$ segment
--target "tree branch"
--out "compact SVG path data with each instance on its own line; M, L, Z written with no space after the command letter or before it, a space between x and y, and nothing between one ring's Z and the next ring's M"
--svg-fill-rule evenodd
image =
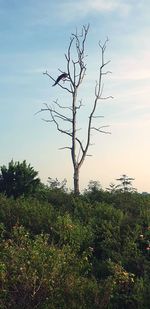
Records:
M90 146L91 130L93 129L99 132L104 133L109 133L102 130L101 131L102 127L98 128L92 127L92 119L94 118L94 114L97 106L98 100L102 99L103 86L102 81L103 69L110 61L105 62L104 59L104 52L105 52L108 40L107 38L103 45L99 42L99 46L101 50L101 63L99 71L99 77L97 82L96 80L95 91L95 98L92 110L89 116L88 126L87 133L87 140L85 148L83 154L79 163L79 165L80 167L83 163L88 150L89 144ZM111 97L106 97L109 98Z
M110 126L102 126L98 128L94 127L91 127L91 130L95 130L101 133L110 134L112 133L107 131L102 130L100 129L105 128Z
M68 147L67 146L59 148L59 150L62 150L67 149L71 150L71 147Z
M59 83L56 85L60 85L58 86L65 90L69 92L70 93L72 93L72 91L66 87L63 86ZM49 78L55 82L56 81L47 71L42 73L44 74L42 75L47 75Z
M68 135L71 139L71 147L66 146L59 149L67 149L71 150L71 154L72 162L74 170L74 190L75 194L79 194L79 172L80 168L83 163L86 156L90 156L87 154L89 146L91 145L90 141L92 134L92 130L95 130L101 133L111 134L105 130L106 126L97 127L93 125L93 120L98 118L102 118L104 116L95 115L98 103L101 100L105 100L114 97L110 96L103 96L103 76L104 76L112 72L105 69L110 62L109 60L105 62L105 53L108 41L108 37L105 41L104 44L98 43L100 50L101 59L101 63L99 66L98 78L95 85L94 92L94 100L89 116L87 126L87 134L86 139L84 144L77 135L77 112L83 105L82 100L78 100L78 89L82 82L85 76L87 67L86 66L85 59L88 55L85 55L85 45L89 29L89 25L82 27L81 33L76 32L72 34L70 40L68 48L65 54L67 79L66 82L68 82L67 87L59 83L58 84L61 88L68 92L72 97L72 102L71 106L65 106L58 103L58 99L54 101L52 105L45 104L45 108L42 108L39 112L49 111L50 115L50 119L44 121L50 122L54 122L56 127L59 132ZM64 122L69 124L69 130L62 128L59 122L64 124ZM43 74L48 76L51 80L55 82L55 80L47 71ZM62 110L67 110L71 113L66 114L62 113ZM62 74L65 72L59 69Z
M58 99L54 101L53 100L54 104L55 104L61 109L68 109L72 111L72 108L67 106L63 106L58 103Z

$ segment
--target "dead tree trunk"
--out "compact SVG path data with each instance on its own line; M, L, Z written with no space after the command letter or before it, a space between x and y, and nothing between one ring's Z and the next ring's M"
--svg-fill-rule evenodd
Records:
M99 73L97 81L95 87L95 97L92 108L90 113L88 122L86 135L85 139L85 143L82 142L79 136L77 136L77 112L82 106L82 101L78 99L78 91L83 80L85 75L86 70L85 55L85 45L89 28L89 24L86 28L84 25L80 34L76 30L76 33L72 34L67 52L65 55L66 63L66 71L58 70L62 73L56 81L47 71L44 74L48 76L51 80L65 91L71 96L71 102L70 106L65 106L57 102L59 100L53 101L53 105L44 104L46 106L39 111L41 112L48 111L50 114L50 119L44 121L53 122L56 126L57 130L61 133L65 134L70 137L71 141L71 145L70 146L59 148L62 149L69 149L71 152L71 156L73 167L74 191L75 195L78 195L80 191L79 188L79 177L80 169L87 155L88 150L90 145L91 133L92 129L102 133L110 133L105 131L105 126L95 127L92 123L94 118L98 118L101 116L95 116L95 113L98 101L104 99L112 98L111 96L107 97L102 96L103 91L103 87L102 82L103 75L110 73L110 71L103 71L104 67L109 63L109 61L105 62L104 55L108 39L102 46L99 42L99 46L101 53L101 63L99 69ZM70 129L67 129L62 126L62 121L65 125L65 123L70 124ZM61 81L61 76L66 77L65 82L65 86ZM62 113L62 109L66 111L66 113Z
M75 195L79 195L80 191L79 190L79 170L78 166L74 168L74 193Z

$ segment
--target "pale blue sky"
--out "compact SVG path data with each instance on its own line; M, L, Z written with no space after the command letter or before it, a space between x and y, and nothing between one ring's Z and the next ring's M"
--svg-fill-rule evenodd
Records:
M114 96L113 100L104 101L98 108L99 113L105 117L101 121L102 125L110 124L111 135L93 134L92 139L95 145L89 150L93 156L88 158L81 169L81 187L85 188L89 180L99 180L104 188L123 173L135 178L134 185L140 191L150 191L149 181L150 177L150 105L149 101L150 85L150 4L149 0L70 0L0 0L0 117L0 165L7 164L12 158L16 161L21 161L25 159L38 171L42 181L46 182L48 177L63 179L67 178L68 186L72 187L72 168L69 151L59 151L58 148L67 145L68 141L65 137L58 135L54 126L41 121L42 115L34 115L42 106L43 102L50 103L59 96L63 95L57 87L51 87L51 82L42 73L47 69L54 77L58 77L58 68L66 69L64 56L69 42L70 35L76 28L80 29L83 24L91 23L87 43L87 75L81 95L86 111L92 106L93 90L97 78L99 58L98 41L109 37L109 42L105 58L112 60L108 67L113 73L105 82L105 94ZM86 113L83 108L80 117L82 123L83 133L87 123Z

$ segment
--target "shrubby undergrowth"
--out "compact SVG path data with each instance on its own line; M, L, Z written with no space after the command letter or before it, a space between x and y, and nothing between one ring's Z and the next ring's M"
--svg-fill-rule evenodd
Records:
M0 308L4 309L8 308L17 309L21 308L60 309L66 308L77 309L106 308L111 309L129 308L149 309L150 303L150 197L133 192L110 192L104 191L100 188L95 188L86 191L83 195L76 197L62 189L41 186L32 196L16 198L8 198L4 195L0 195L0 233L1 237L0 252Z

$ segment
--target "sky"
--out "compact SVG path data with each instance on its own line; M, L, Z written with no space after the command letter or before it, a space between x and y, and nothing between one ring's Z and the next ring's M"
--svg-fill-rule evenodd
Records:
M64 93L58 86L52 88L52 81L42 73L47 70L55 79L59 74L59 69L65 70L66 64L64 55L67 50L71 35L77 28L79 32L83 25L90 24L86 45L87 63L87 72L78 100L82 99L84 105L79 113L79 120L82 130L83 141L86 140L86 128L88 120L88 114L93 106L95 82L98 77L98 71L101 59L98 41L104 42L109 37L105 56L107 60L111 60L107 67L112 73L104 79L104 96L113 96L113 99L101 101L98 107L97 113L105 117L99 119L99 125L109 125L110 134L92 133L92 145L90 149L91 156L86 159L80 171L80 185L82 190L87 187L89 180L99 181L104 189L123 174L135 178L133 185L141 192L145 191L150 192L150 104L149 100L150 88L150 20L149 16L150 6L150 0L53 0L0 0L0 112L0 165L7 165L10 160L21 161L25 160L33 166L38 172L42 182L46 183L48 177L62 179L66 178L68 187L72 188L72 178L73 170L69 150L59 150L60 147L69 146L68 138L58 133L53 123L44 122L42 118L48 118L48 114L43 115L35 113L43 107L43 103L51 104L57 97L62 105L69 100Z

